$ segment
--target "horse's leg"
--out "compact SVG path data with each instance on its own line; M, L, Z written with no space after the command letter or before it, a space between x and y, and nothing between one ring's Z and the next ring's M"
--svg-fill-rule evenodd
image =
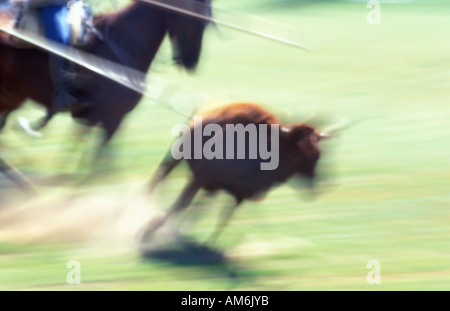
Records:
M193 179L184 189L182 193L177 200L170 210L162 217L152 221L147 225L143 232L141 240L144 242L148 240L156 231L166 223L169 218L171 218L174 214L178 213L189 206L197 193L201 188L199 184Z
M79 148L82 144L83 142L85 143L87 138L92 131L92 126L84 125L76 129L76 131L74 137L75 140L72 146L70 154L74 154ZM87 160L86 159L88 156L88 150L83 150L82 153L80 160L79 160L77 168L80 170L82 169L84 165Z
M4 161L5 160L0 159L0 172L4 174L6 177L12 181L23 190L28 193L33 195L37 195L39 193L38 192L32 182L28 180L25 176L12 166Z
M5 127L6 123L7 120L10 113L11 112L7 112L0 114L0 132Z
M14 108L11 107L19 107L20 105L23 101L17 100L12 100L9 95L8 97L5 93L4 89L1 88L2 85L0 85L0 108L3 112L0 115L0 131L3 130L6 124L8 118Z
M47 109L46 114L46 115L37 121L35 122L33 122L32 128L37 131L38 131L44 128L49 122L53 117L55 114L56 113L51 110L53 109Z
M67 168L67 170L49 179L51 181L55 180L59 183L63 182L69 184L74 187L77 188L85 184L85 183L88 178L86 175L90 174L85 172L88 159L90 165L90 159L89 148L83 148L89 140L92 127L85 125L79 125L65 136L70 137L70 142L66 147L60 156L62 160Z
M111 151L109 145L110 141L117 132L123 120L123 116L116 116L116 117L105 120L102 123L103 134L100 141L99 145L93 160L94 170L102 167L104 169L108 167L109 157Z
M87 166L90 171L83 177L78 186L81 186L91 182L98 177L103 175L103 174L109 167L108 158L110 154L109 143L112 138L117 131L122 121L122 118L118 118L114 119L105 120L101 125L102 135L94 153L93 158L88 151L84 154L79 164L80 170Z

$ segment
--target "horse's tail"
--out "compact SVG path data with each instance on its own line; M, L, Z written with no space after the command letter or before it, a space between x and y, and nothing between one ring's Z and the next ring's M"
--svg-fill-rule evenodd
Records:
M170 151L165 156L163 160L159 165L149 184L149 193L153 192L157 185L165 179L171 172L181 161L183 159L176 159L175 160Z

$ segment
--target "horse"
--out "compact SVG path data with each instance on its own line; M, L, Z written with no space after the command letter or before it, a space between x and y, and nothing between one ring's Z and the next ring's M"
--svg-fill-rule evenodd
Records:
M204 33L208 23L203 20L159 7L152 4L136 0L117 12L94 16L93 25L101 35L81 50L102 58L142 72L148 72L154 58L167 34L172 42L173 59L177 65L191 72L195 70L200 58ZM3 36L3 41L0 36L0 113L0 126L4 125L8 114L18 108L29 99L47 108L47 115L40 125L44 126L53 117L52 104L54 91L49 68L49 53L36 48L26 49L19 49L7 43ZM97 153L97 158L116 133L124 119L136 106L142 98L142 94L87 69L74 65L76 69L74 84L77 93L90 104L76 112L72 112L72 116L90 127L99 126L103 132ZM208 10L204 13L211 16L211 0L189 0L195 2L200 2Z

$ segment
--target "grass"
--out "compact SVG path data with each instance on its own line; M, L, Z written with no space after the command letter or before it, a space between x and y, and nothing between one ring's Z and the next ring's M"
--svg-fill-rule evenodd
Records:
M218 5L295 26L301 30L303 41L314 52L305 52L221 27L219 33L212 29L207 32L202 62L196 75L187 75L166 64L170 56L168 44L163 48L150 75L168 80L177 85L207 93L216 98L264 103L274 111L304 116L317 115L329 123L344 118L354 121L354 126L326 144L321 166L320 194L314 199L288 186L281 187L270 193L264 202L247 203L237 212L218 245L231 256L239 277L230 277L228 267L185 267L143 260L130 240L116 235L114 239L50 240L24 241L13 228L1 235L0 250L0 289L111 290L448 290L450 282L449 176L450 170L449 119L450 43L447 39L449 5L444 1L419 1L400 4L381 4L381 25L368 25L365 20L368 10L364 3L328 1L216 1ZM171 143L170 130L175 123L185 122L183 117L163 106L144 100L130 116L114 142L116 169L105 185L95 184L85 192L87 209L106 208L107 202L90 200L95 195L114 198L123 193L119 206L111 208L128 210L134 203L127 198L143 186ZM70 157L72 122L66 117L59 117L45 130L45 139L37 140L28 138L8 128L2 137L4 157L25 171L38 175L49 175L73 171L78 156ZM228 201L225 195L204 205L191 234L198 238L205 238L213 228L219 208ZM175 199L185 180L185 171L178 170L149 206L163 211ZM67 261L77 259L82 264L82 284L77 287L66 285ZM366 281L369 260L377 260L381 266L381 285L369 285ZM43 112L29 104L13 116L37 117ZM50 196L66 192L64 187L43 187L43 191ZM193 108L191 101L176 104L187 111ZM82 219L77 230L82 230L88 219ZM46 214L51 222L51 208L46 208ZM3 210L10 211L15 207L7 206Z

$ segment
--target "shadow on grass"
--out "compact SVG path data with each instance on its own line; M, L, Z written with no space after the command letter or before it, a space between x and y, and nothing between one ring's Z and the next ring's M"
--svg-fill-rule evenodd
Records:
M234 281L241 281L248 280L249 277L243 268L237 265L239 264L228 258L224 251L200 243L190 238L178 236L176 239L167 243L159 243L155 245L143 244L140 249L140 256L146 261L158 262L168 264L177 267L199 268L205 272L211 272L218 273Z

